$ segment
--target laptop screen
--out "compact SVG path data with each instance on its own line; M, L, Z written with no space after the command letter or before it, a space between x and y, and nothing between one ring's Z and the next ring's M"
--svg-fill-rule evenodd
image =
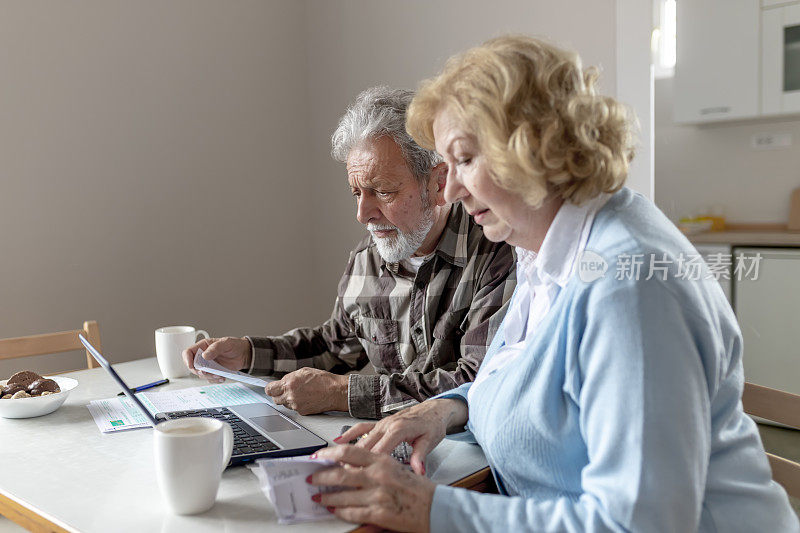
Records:
M108 371L121 388L124 393L142 412L154 427L158 422L150 412L149 412L138 398L111 366L109 362L80 334L78 334L80 341L102 367Z

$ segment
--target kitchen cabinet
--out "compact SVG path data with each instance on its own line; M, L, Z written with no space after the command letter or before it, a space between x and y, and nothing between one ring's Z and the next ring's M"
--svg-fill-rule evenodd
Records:
M768 114L800 113L800 2L764 10L762 14L762 35L761 39L762 59L762 113Z
M759 20L761 8L758 0L693 0L677 2L677 58L675 73L674 120L679 123L697 123L756 117L759 113L759 77L760 45Z
M741 254L746 257L753 258L760 253L759 271L756 279L733 279L733 293L734 307L743 336L743 362L745 379L750 382L794 393L800 395L800 249L784 248L738 248L734 249L734 256Z

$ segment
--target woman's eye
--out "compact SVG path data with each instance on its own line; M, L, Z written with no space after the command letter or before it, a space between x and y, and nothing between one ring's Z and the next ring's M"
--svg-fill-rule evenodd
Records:
M464 158L458 161L458 165L467 165L471 163L472 159L471 157L467 157L469 158Z

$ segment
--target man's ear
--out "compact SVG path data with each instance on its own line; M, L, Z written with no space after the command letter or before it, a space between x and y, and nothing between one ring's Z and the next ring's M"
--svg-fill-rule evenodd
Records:
M447 203L444 197L444 192L446 184L448 171L448 167L445 162L441 162L431 169L431 181L436 187L434 192L435 202L436 206L442 206Z

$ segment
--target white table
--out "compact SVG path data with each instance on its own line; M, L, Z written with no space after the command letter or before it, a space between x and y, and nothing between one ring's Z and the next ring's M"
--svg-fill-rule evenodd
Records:
M163 505L155 477L151 429L140 429L108 434L100 433L86 406L90 400L114 397L120 389L102 368L66 374L80 381L63 406L52 414L32 419L0 419L0 512L30 528L38 526L58 530L89 532L202 532L270 531L285 527L278 524L272 506L260 490L255 476L244 466L229 468L223 474L216 505L204 514L184 517L170 514ZM450 484L483 470L488 465L479 446L445 440L426 459L429 476L438 483ZM302 416L284 409L289 416L330 442L339 434L342 426L358 421L348 416L326 415ZM160 379L155 357L114 365L126 382L134 386ZM355 526L333 518L328 521L290 526L291 532L350 531ZM206 381L188 377L175 380L159 389L166 390L205 385ZM483 473L469 478L477 482L486 477Z

